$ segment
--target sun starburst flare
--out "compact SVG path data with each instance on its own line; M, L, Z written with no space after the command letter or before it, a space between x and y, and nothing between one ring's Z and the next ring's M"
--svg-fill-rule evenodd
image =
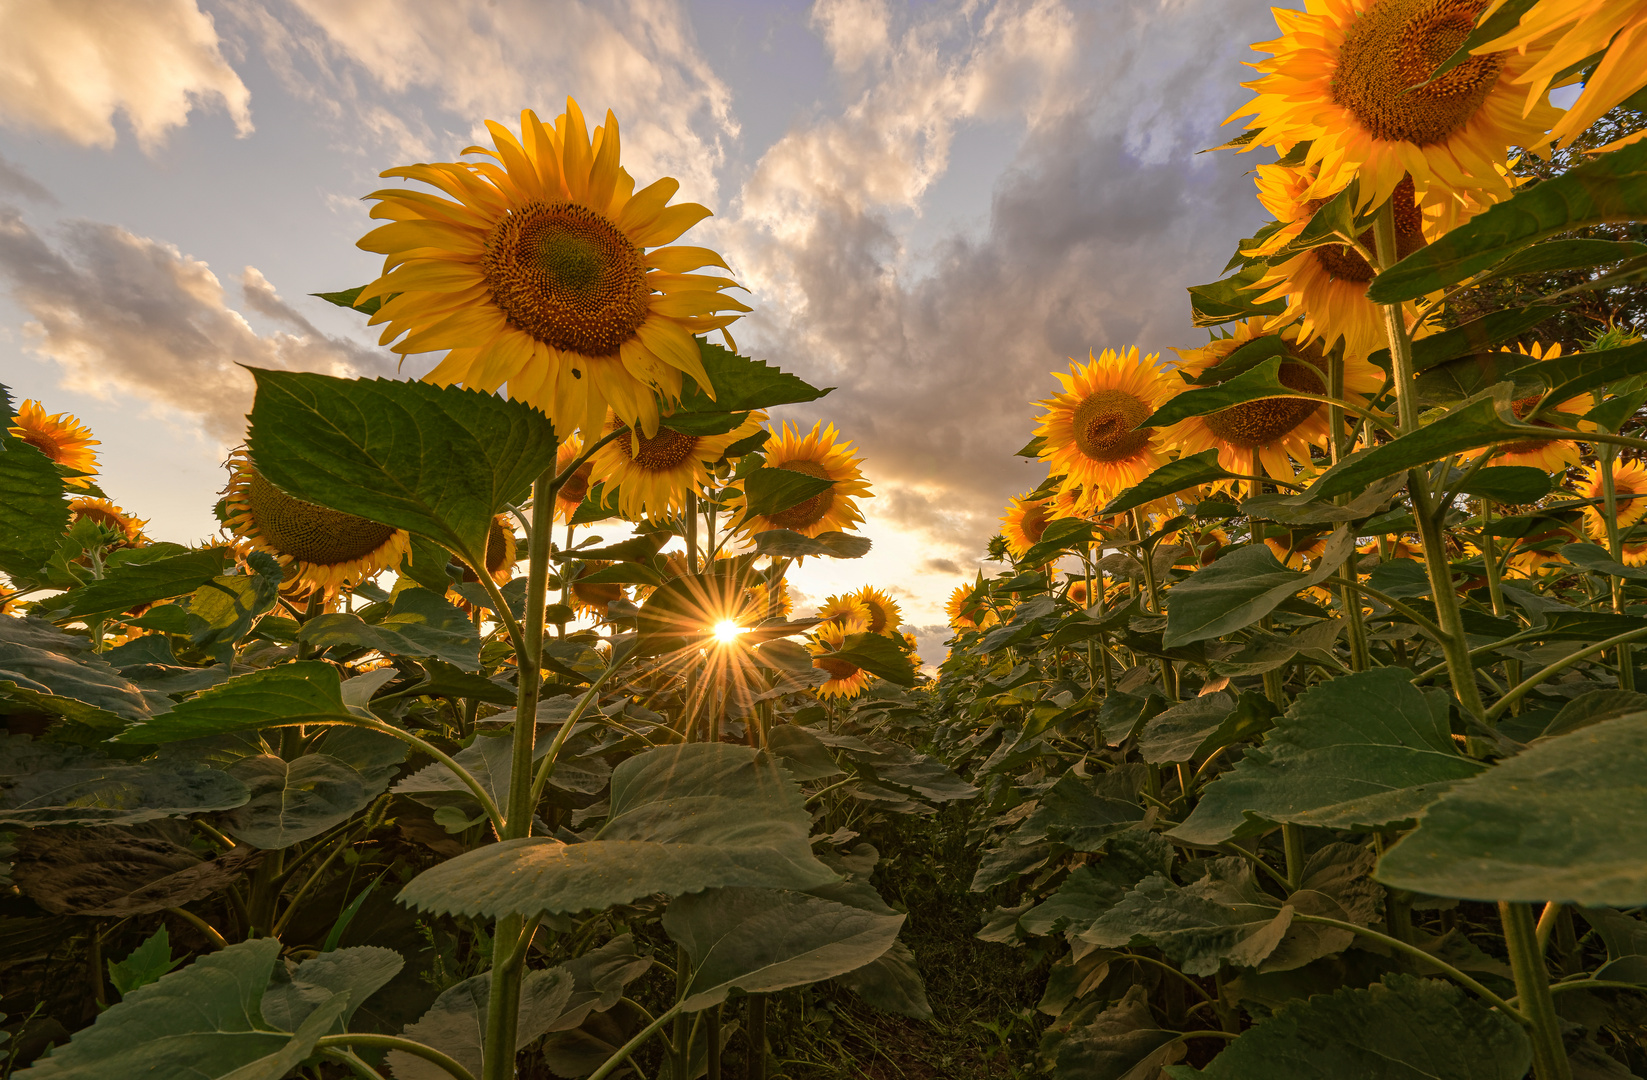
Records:
M577 103L568 98L566 113L545 124L530 109L521 114L521 135L487 120L495 148L471 147L463 152L492 160L406 165L380 174L426 183L450 198L419 190L385 189L374 192L372 216L391 221L360 239L359 247L385 256L383 275L363 289L358 301L382 300L370 322L386 325L380 342L401 354L447 351L426 381L493 391L505 386L510 397L536 405L565 429L597 433L608 410L649 437L657 434L660 402L679 398L684 373L709 390L694 334L725 328L749 308L723 291L737 286L731 278L691 271L727 265L719 254L705 247L668 246L711 212L695 203L669 204L680 183L665 177L636 192L634 179L620 164L619 126L611 111L591 135Z

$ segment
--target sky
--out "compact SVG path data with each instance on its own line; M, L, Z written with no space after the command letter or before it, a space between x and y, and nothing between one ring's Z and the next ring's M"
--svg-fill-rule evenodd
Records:
M448 160L485 137L485 118L517 126L522 107L552 118L571 94L592 118L612 108L622 125L625 166L642 186L665 174L716 214L681 241L720 249L755 310L734 327L740 349L835 391L817 402L776 411L775 419L830 422L857 445L877 497L862 504L874 550L861 561L807 560L790 578L802 614L827 594L871 584L892 594L929 660L943 656L943 601L979 567L1007 500L1044 480L1045 467L1017 457L1068 359L1111 346L1163 353L1207 341L1191 324L1185 287L1217 278L1236 242L1263 223L1248 174L1258 155L1196 154L1230 137L1219 124L1247 98L1249 44L1276 36L1273 15L1255 0L927 0L923 2L739 0L0 0L0 383L85 421L102 441L102 487L160 538L186 542L213 534L225 453L241 440L253 384L241 365L365 376L422 376L439 356L398 357L379 347L360 316L307 295L366 283L381 260L357 249L380 170L405 163Z

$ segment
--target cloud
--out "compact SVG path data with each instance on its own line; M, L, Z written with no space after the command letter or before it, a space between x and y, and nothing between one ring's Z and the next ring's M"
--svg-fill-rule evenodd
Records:
M58 247L30 228L17 213L0 209L0 280L9 281L13 297L31 318L23 329L31 351L62 366L66 386L108 399L124 396L178 412L201 424L208 435L227 445L241 440L253 390L252 377L238 365L313 371L342 376L393 374L393 359L322 333L282 300L260 272L249 266L240 277L247 308L284 328L260 335L239 312L227 306L223 285L207 265L174 247L107 224L79 221L64 225Z
M452 0L433 4L416 0L288 0L295 18L275 18L243 0L231 10L258 33L291 89L322 78L332 98L345 100L351 109L340 121L363 124L374 136L443 157L485 137L484 118L516 127L522 108L531 107L546 121L563 111L566 95L576 96L591 125L603 122L608 107L619 117L626 165L643 185L662 173L682 180L682 198L711 200L726 140L737 137L729 90L697 50L691 24L679 6L666 0L617 0L608 3L528 0ZM392 108L381 103L381 91L392 96ZM455 122L459 131L446 133L441 126Z
M1090 349L1136 345L1150 353L1202 339L1189 325L1184 286L1216 277L1234 242L1259 222L1243 160L1192 152L1221 139L1216 127L1242 97L1239 62L1247 44L1271 29L1266 11L1209 0L1158 0L1153 4L1002 3L985 9L924 8L882 54L834 43L858 40L841 28L845 5L819 5L814 19L840 66L843 55L873 71L842 111L791 131L762 157L741 194L740 270L758 296L742 337L815 383L839 388L815 408L860 443L877 494L872 517L925 538L930 570L976 563L1007 496L1039 484L1045 468L1012 455L1029 439L1039 399L1057 388L1048 372ZM958 129L981 123L1015 125L1022 139L996 181L986 227L918 251L906 246L913 215L927 212Z
M0 195L10 195L49 205L58 205L59 201L51 192L21 169L0 156Z
M190 0L11 0L0 7L5 33L0 35L0 121L61 136L76 144L108 148L116 144L115 114L123 113L145 151L157 147L170 129L185 124L192 109L207 102L224 106L240 134L250 134L249 92L222 54L213 20Z

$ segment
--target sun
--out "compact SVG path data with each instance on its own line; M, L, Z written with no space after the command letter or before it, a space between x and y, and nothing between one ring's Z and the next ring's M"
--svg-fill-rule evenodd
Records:
M668 204L681 185L666 177L637 192L634 179L620 164L619 126L611 111L591 135L577 102L568 99L566 113L545 124L530 109L521 113L521 134L487 120L495 148L473 147L464 152L492 160L407 165L380 174L428 184L451 198L405 187L374 191L372 217L390 220L358 241L361 248L385 256L383 274L363 290L357 302L382 300L370 323L386 325L380 342L402 355L446 351L446 357L424 379L439 385L457 384L492 392L506 385L509 396L542 408L561 428L595 435L609 409L648 437L657 433L661 403L679 398L683 374L709 389L695 335L726 327L750 308L724 292L738 284L727 277L690 271L727 265L719 254L705 247L669 246L711 212L696 203Z
M750 628L741 626L735 621L728 619L717 622L713 628L713 634L715 641L719 644L724 645L732 643L741 635L748 632Z

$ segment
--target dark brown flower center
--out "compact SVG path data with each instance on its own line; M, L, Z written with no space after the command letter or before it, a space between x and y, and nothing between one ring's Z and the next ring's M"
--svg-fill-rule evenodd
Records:
M1294 430L1310 418L1323 405L1312 400L1295 398L1268 398L1236 405L1204 417L1206 425L1216 436L1236 446L1251 449L1267 446ZM1322 395L1326 386L1317 360L1289 354L1279 371L1279 380L1284 387Z
M625 427L616 442L623 454L641 469L651 472L666 472L678 466L690 458L699 441L699 437L676 432L666 428L660 428L653 438L638 435L639 448L635 446L635 436Z
M395 531L391 527L294 498L269 482L248 465L248 477L244 498L258 535L276 552L318 566L331 566L349 562L370 555L390 539Z
M484 276L496 303L519 329L550 346L590 356L615 356L650 314L649 292L641 250L604 216L582 205L563 201L550 204L534 202L509 213L494 227L481 262Z
M1074 410L1073 421L1074 435L1077 447L1089 459L1101 462L1125 461L1147 446L1154 429L1134 429L1153 412L1149 405L1130 393L1115 388L1093 392Z
M1410 176L1404 176L1391 195L1396 232L1398 258L1403 258L1425 245L1422 230L1422 212L1417 204L1414 184ZM1350 245L1333 244L1317 247L1312 250L1319 264L1335 279L1365 284L1374 278L1373 267ZM1372 253L1377 243L1370 228L1357 238L1362 249ZM1312 215L1324 204L1324 200L1316 200L1306 204L1307 214Z
M1486 0L1378 0L1347 27L1331 88L1334 102L1348 110L1374 138L1426 146L1444 141L1469 121L1496 84L1502 64L1501 54L1476 55L1429 84L1417 89L1467 38Z

